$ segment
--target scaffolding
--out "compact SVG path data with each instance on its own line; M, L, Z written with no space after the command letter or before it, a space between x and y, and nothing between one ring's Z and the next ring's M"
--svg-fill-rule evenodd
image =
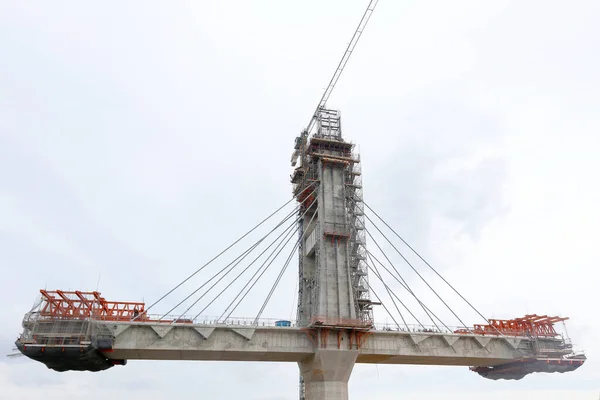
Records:
M142 302L121 302L107 301L98 291L90 292L86 292L76 291L70 292L58 290L54 291L41 290L42 300L41 307L39 311L40 317L45 317L57 319L84 319L89 318L108 321L129 321L135 318L138 320L143 320L147 319L145 312L145 304Z
M537 337L552 338L560 336L554 327L554 323L563 322L569 319L565 317L550 317L546 315L540 316L536 314L530 314L523 317L508 320L492 319L488 320L489 324L477 324L473 326L472 333L483 335L495 335L518 336ZM454 333L471 333L471 331L464 329L459 329Z
M313 203L312 189L315 184L319 185L319 168L328 165L332 165L343 170L345 213L344 221L322 221L321 226L322 232L315 232L329 240L347 247L349 256L348 267L350 274L353 301L357 319L350 322L344 320L344 326L365 327L373 325L373 303L370 299L366 259L366 246L362 180L359 155L354 151L355 145L343 139L340 111L319 108L316 120L316 131L310 138L306 130L296 138L293 159L300 160L291 176L294 195L303 208ZM306 278L303 273L303 257L301 252L300 259L299 278L302 283ZM336 326L336 321L324 321L321 317L318 323L332 326ZM303 296L303 285L299 284L299 299ZM298 304L299 316L303 301L299 300ZM318 302L314 295L311 301L313 306ZM312 316L316 316L318 310L312 309ZM320 250L316 245L314 251L318 255ZM306 285L316 285L316 282L307 282ZM314 317L309 323L314 324ZM319 265L315 265L318 271ZM316 226L315 231L320 227Z
M21 343L28 346L61 347L98 346L102 347L102 342L112 337L105 324L95 323L100 321L123 322L130 321L146 322L151 321L146 314L144 302L118 302L108 301L98 292L64 291L58 290L54 291L40 290L41 297L30 311L25 316L22 324L24 329L19 339Z

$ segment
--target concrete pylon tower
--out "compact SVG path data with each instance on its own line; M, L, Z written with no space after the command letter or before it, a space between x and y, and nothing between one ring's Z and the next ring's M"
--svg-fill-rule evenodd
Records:
M347 384L363 337L372 325L372 305L369 296L365 255L365 247L361 176L359 155L353 153L354 145L342 138L341 119L338 111L320 109L317 118L317 131L310 138L306 132L296 139L293 166L300 158L300 164L293 172L294 193L301 206L301 214L308 210L300 222L303 238L300 248L299 262L298 325L305 328L317 347L314 357L300 363L301 378L301 396L309 400L318 399L347 399Z

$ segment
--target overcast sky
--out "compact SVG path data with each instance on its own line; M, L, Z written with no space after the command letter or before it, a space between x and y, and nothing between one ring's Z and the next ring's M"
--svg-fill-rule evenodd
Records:
M30 308L40 288L94 290L97 286L108 299L153 301L291 196L289 159L296 134L306 125L368 1L364 0L261 0L102 2L0 0L0 267L3 272L0 350L10 354L24 314ZM363 162L365 199L488 317L509 318L531 313L569 316L569 334L590 360L578 371L567 374L537 374L516 382L488 381L462 367L355 366L350 385L352 399L495 399L596 400L600 392L600 324L598 317L600 190L598 182L600 137L600 3L596 0L447 1L439 0L381 0L328 105L342 110L344 137L357 143ZM0 359L0 399L89 399L238 398L280 400L297 399L297 365L137 361L100 373L58 373L28 359ZM294 261L264 315L270 317L291 317L297 265ZM239 309L238 315L255 316L270 282ZM472 316L466 306L453 299L458 314ZM181 295L160 307L165 312ZM388 320L378 309L378 321Z

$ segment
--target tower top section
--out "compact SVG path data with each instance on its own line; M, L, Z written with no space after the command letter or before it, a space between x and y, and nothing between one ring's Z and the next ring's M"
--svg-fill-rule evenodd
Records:
M313 137L328 139L331 140L336 140L343 141L342 137L341 120L340 110L333 110L322 108L320 108L318 112L317 119L317 130Z
M315 115L315 121L316 129L312 136L313 138L339 142L343 143L341 120L341 114L339 110L327 109L323 107L320 107ZM298 162L298 158L303 159L305 154L304 152L308 143L308 138L311 132L308 130L304 130L295 140L294 151L291 157L291 164L294 168Z

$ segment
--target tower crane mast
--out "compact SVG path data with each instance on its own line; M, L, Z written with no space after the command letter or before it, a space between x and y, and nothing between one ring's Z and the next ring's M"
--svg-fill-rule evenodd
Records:
M326 104L354 50L372 15L379 1L380 0L370 0L370 1L344 53L319 102L306 128L302 133L303 136L308 136L316 123L319 110L324 109ZM295 166L299 153L297 149L293 153L291 161L293 166Z

